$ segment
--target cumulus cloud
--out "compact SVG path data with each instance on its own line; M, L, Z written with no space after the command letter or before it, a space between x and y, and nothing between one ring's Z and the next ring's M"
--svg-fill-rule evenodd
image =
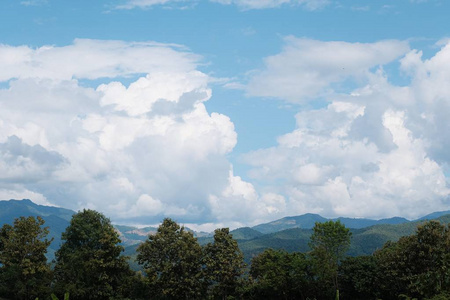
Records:
M341 82L349 78L356 78L368 72L372 68L389 63L403 55L410 49L406 42L390 40L373 43L352 43L337 41L327 42L290 36L285 38L285 44L281 53L265 58L265 68L254 72L247 87L247 95L279 98L296 103L303 103L319 96L327 95L332 84Z
M226 158L236 144L237 136L233 124L226 115L208 112L204 104L211 96L208 76L196 69L201 58L181 46L152 43L129 43L118 41L75 40L73 44L61 47L45 46L36 49L25 46L16 47L5 45L0 46L0 81L7 82L7 87L0 90L0 195L5 198L22 197L75 209L86 207L100 210L116 221L146 224L159 222L163 216L171 216L185 222L217 222L225 211L218 210L210 204L211 197L222 197L233 183L229 179L231 164ZM241 189L246 190L250 184L244 183L233 188L236 193ZM229 223L237 222L236 216L224 219ZM132 82L125 86L123 77ZM242 200L257 201L247 197ZM228 204L222 201L222 208Z
M271 218L283 217L286 211L286 207L285 198L281 195L274 193L265 193L261 195L257 192L252 184L244 181L239 176L235 176L230 170L227 187L219 195L210 195L209 200L212 210L218 217L218 222L229 223L236 220L240 220L240 226L256 225Z
M244 156L245 161L253 167L249 175L256 181L264 182L275 191L286 196L286 211L297 213L316 212L327 216L384 217L397 215L415 218L430 212L448 209L450 192L445 174L449 169L450 157L444 147L448 146L449 120L443 116L450 113L450 95L448 90L450 49L450 44L444 43L439 51L429 59L423 61L421 51L413 50L405 52L408 48L401 42L391 41L367 45L342 43L343 49L353 49L322 57L325 63L313 61L311 68L326 77L313 92L315 96L329 88L326 107L303 110L296 115L296 129L278 138L278 146L249 153ZM397 86L389 82L387 75L379 68L371 70L373 66L387 63L394 59L399 59L401 72L411 77L410 85ZM270 58L267 69L254 81L280 76L271 60L275 61L277 67L282 65L278 60L282 58L285 65L296 65L297 55L287 55L285 50L280 54ZM358 76L359 87L351 89L348 93L335 93L330 85L330 81L342 82L348 76ZM303 89L293 89L286 93L274 86L270 90L271 95L291 102L308 96ZM296 82L303 71L282 72L285 82ZM340 71L333 63L337 56L341 58L340 62L347 62L346 71ZM300 57L300 67L305 68L309 59ZM358 63L354 65L345 56L350 53ZM319 42L319 49L328 46L326 42Z

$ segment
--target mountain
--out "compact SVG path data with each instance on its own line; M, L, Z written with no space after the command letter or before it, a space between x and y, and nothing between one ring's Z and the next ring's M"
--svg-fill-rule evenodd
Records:
M329 220L316 214L307 214L299 216L287 217L271 222L255 226L251 228L245 227L232 230L231 233L238 243L248 263L254 256L268 248L283 249L289 252L296 251L305 252L309 250L308 244L312 229L316 222L323 222ZM395 241L402 236L413 234L418 225L428 219L436 219L444 223L450 223L450 211L443 211L430 214L414 221L409 221L400 217L378 220L343 218L335 218L352 230L352 239L349 254L353 256L370 254L384 245L388 240ZM74 211L62 208L39 205L25 198L25 200L0 201L0 226L6 223L12 224L15 218L22 216L42 216L50 230L49 238L55 238L49 248L47 257L51 260L54 256L54 252L58 249L61 243L61 235L69 224ZM148 235L156 232L156 227L137 228L132 226L114 225L122 240L125 250L125 255L135 256L138 244L147 239ZM214 240L211 233L193 232L198 238L199 243L203 245Z
M334 221L338 220L342 223L349 228L362 228L380 224L400 224L410 222L410 221L404 218L396 217L386 219L376 220L361 218L347 218L341 217L332 219L328 219L321 216L317 214L308 213L303 215L297 216L287 217L267 223L258 225L253 227L252 228L262 233L273 233L281 231L286 229L295 228L312 229L316 222L325 222L329 220L333 220Z
M450 210L447 211L435 212L422 217L417 220L429 220L438 218L442 216L450 214Z
M231 231L230 233L231 233L234 239L239 240L244 240L253 239L259 237L263 235L264 234L256 230L249 227L243 227Z
M258 225L251 228L265 234L272 233L287 229L294 228L302 228L309 229L313 228L316 222L324 222L329 220L317 214L308 213L300 216L295 216L287 217L267 223Z
M397 224L379 224L363 228L351 228L352 236L351 243L348 255L352 256L369 255L384 245L388 241L397 241L400 237L414 234L416 227L425 221L423 220L416 220L416 221ZM238 240L239 247L244 254L245 259L247 263L255 256L268 248L281 249L291 252L297 251L306 252L310 250L308 244L312 229L300 228L291 228L276 232L262 235L244 240ZM446 214L434 219L446 224L450 224L450 214Z
M75 212L74 211L62 208L35 204L35 203L28 199L21 200L14 200L4 201L0 200L0 225L7 223L12 223L15 218L22 216L39 216L43 217L52 216L56 216L68 222L70 222L72 216Z
M49 227L49 233L48 238L54 238L48 250L47 258L51 260L54 256L55 251L61 246L61 235L69 224L72 216L75 212L67 209L36 204L27 198L23 200L18 200L0 201L0 227L4 224L12 224L16 218L22 216L26 217L31 216L35 217L40 216L45 220L45 226Z
M153 234L156 233L157 229L156 227L149 227L139 228L131 226L119 225L114 225L114 226L117 231L118 232L123 244L127 246L138 244L146 240L149 234Z

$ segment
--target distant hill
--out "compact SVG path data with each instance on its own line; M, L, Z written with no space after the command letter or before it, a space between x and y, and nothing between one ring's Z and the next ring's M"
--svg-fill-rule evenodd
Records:
M157 229L156 227L149 227L139 228L131 226L118 225L114 225L119 234L123 244L127 246L131 245L138 244L146 240L149 234L153 234L156 233Z
M321 216L317 214L312 214L308 213L303 215L297 216L287 217L267 223L258 225L253 227L252 228L262 233L273 233L281 231L286 229L295 228L312 229L317 221L320 223L325 222L329 220L338 220L342 223L349 228L362 228L380 224L400 224L410 222L410 221L404 218L396 217L386 219L376 220L361 218L349 218L341 217L332 219L328 219Z
M369 255L384 245L388 241L397 241L400 237L414 234L418 225L425 222L423 219L411 222L407 222L398 224L380 224L362 228L355 228L351 229L352 235L350 248L348 254L352 256ZM298 228L292 228L277 232L266 234L244 240L238 240L240 248L243 252L247 263L251 258L268 248L279 249L283 249L289 252L299 251L300 252L306 252L310 250L308 244L312 229ZM439 216L435 219L445 224L450 223L450 214Z
M39 205L28 199L18 200L0 201L0 227L4 224L12 224L16 218L22 216L26 217L31 216L35 217L40 216L45 220L45 226L48 226L50 231L48 237L54 239L48 249L47 258L53 259L55 251L60 248L61 240L61 235L69 224L72 216L75 212L67 209L55 207Z
M245 227L232 230L231 233L238 243L248 263L254 256L268 248L283 249L289 252L298 251L305 252L309 250L308 244L312 229L316 222L323 222L329 220L316 214L306 214L299 216L287 217L271 222L255 226L251 228ZM388 240L395 241L402 236L413 234L418 225L426 220L436 219L444 223L450 223L450 211L431 213L430 214L412 222L400 217L378 220L343 218L335 218L351 229L353 235L349 255L353 256L370 254L384 245ZM22 216L42 216L50 230L49 238L55 238L49 248L47 257L52 260L54 253L59 247L61 243L61 235L69 224L74 211L62 208L39 205L27 199L19 200L0 201L0 226L6 223L12 224L15 218ZM148 235L156 232L156 227L137 228L132 226L114 225L120 236L125 247L125 254L134 257L138 244L147 239ZM211 233L197 232L192 231L198 238L199 243L203 245L214 240Z
M309 213L299 216L295 216L287 217L267 223L258 225L253 227L252 228L262 233L272 233L292 228L300 228L309 229L313 228L316 222L324 222L329 220L319 215Z
M438 218L442 216L450 214L450 210L447 211L435 212L422 217L417 220L429 220Z
M40 216L45 220L45 226L49 226L49 232L48 239L53 238L53 241L49 247L47 257L50 261L54 258L54 254L59 248L61 244L61 235L69 225L72 217L76 212L68 209L56 207L40 205L36 204L27 198L22 200L0 200L0 227L4 224L12 224L16 218L22 216L26 217L31 216L35 217ZM115 225L124 244L126 246L140 243L147 238L148 234L156 232L156 228L152 227L148 227L139 229L134 227L128 226Z
M230 233L231 233L234 239L239 240L244 240L253 239L261 236L264 235L264 234L259 231L256 230L249 227L242 227L244 228L239 228L231 231Z

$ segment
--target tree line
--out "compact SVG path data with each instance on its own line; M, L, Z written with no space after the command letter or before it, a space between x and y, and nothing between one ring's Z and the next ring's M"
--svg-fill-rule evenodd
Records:
M450 227L434 220L419 225L414 235L402 237L398 242L389 242L370 256L346 257L351 238L351 231L338 221L330 221L316 224L310 239L310 251L306 253L268 249L253 257L249 266L245 265L242 253L228 228L215 229L213 242L201 247L193 234L169 218L164 219L157 231L138 247L136 260L144 271L133 271L129 265L129 258L122 255L123 249L119 235L110 222L103 214L92 210L83 210L74 215L62 236L62 244L55 254L55 260L49 263L45 255L52 240L47 239L48 229L40 217L19 217L12 225L6 224L0 228L0 299L96 299L329 299L450 299Z

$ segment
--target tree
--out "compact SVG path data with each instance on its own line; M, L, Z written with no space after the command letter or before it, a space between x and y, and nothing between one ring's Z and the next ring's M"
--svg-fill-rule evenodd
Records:
M66 292L70 292L70 299L108 299L120 296L120 289L122 281L126 281L124 277L132 275L125 257L121 255L123 247L119 245L120 241L119 235L111 224L109 219L102 214L93 210L84 210L72 216L71 222L62 235L63 244L56 254L55 277L55 289L58 294L62 295Z
M6 224L0 229L0 297L5 297L15 299L33 299L40 297L48 296L51 282L51 271L45 255L52 240L46 239L49 231L47 227L43 228L45 221L40 217L22 217L15 219L13 226Z
M244 273L244 266L243 255L239 248L237 243L229 232L228 228L215 229L214 239L214 243L208 243L205 247L204 251L205 255L204 261L206 268L207 277L212 285L212 293L214 297L219 297L226 300L228 296L236 296L240 276Z
M331 283L337 295L339 289L338 280L338 269L340 261L343 259L350 246L351 233L349 229L344 226L339 220L335 222L331 220L323 223L316 222L311 236L309 245L312 249L310 253L313 260L314 267L320 280L327 286Z
M314 295L311 286L311 278L305 255L297 252L293 253L288 253L283 250L278 250L268 249L257 256L253 258L250 271L251 281L253 281L252 296L255 299L305 299Z
M348 257L343 260L339 267L339 277L341 296L345 299L363 300L370 299L378 299L379 291L378 277L380 276L377 261L373 255L366 256Z
M388 243L380 250L374 254L380 269L380 285L384 293L384 298L396 299L401 294L422 299L429 298L442 294L450 293L450 227L433 220L419 225L414 235L402 237L398 242L392 242Z
M149 235L148 239L137 248L137 260L143 267L147 275L149 282L149 288L154 294L153 298L166 299L198 299L205 295L205 284L202 269L202 249L193 234L187 231L170 218L166 218L158 228L156 235Z

